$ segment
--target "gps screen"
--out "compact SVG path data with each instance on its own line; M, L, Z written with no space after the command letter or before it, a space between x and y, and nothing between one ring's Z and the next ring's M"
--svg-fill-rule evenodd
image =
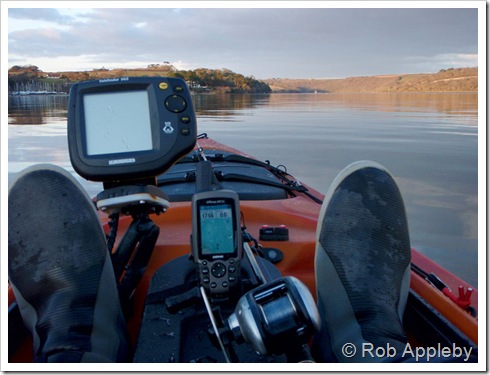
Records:
M234 253L235 249L233 218L233 214L231 206L227 204L207 206L206 205L200 206L200 223L201 251L203 255L222 254L229 254Z
M117 92L85 94L83 98L87 152L89 156L153 150L148 94L146 90Z

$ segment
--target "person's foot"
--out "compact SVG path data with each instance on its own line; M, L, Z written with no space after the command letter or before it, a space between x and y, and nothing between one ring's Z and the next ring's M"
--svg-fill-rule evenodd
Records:
M406 341L402 320L409 290L411 252L406 214L400 191L390 173L381 165L367 161L350 164L336 178L326 195L320 214L317 231L315 267L318 303L322 322L322 329L316 340L315 351L322 361L358 362L369 361L382 361L388 358L372 357L366 350L371 349L373 354L378 346L386 349L389 344L398 352L403 351Z
M78 182L66 171L54 165L37 165L19 173L9 190L8 207L8 274L24 323L33 335L34 360L41 362L106 362L127 360L128 343L112 266L106 246L105 237L92 202Z

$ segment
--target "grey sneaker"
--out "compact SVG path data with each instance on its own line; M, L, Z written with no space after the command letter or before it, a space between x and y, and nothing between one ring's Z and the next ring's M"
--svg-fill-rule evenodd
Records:
M8 207L8 274L23 320L33 337L34 360L38 362L102 362L125 361L128 353L127 337L112 266L106 246L105 237L92 202L78 182L65 169L52 165L38 165L27 169L19 174L9 190Z
M368 350L374 353L377 347L393 347L400 354L407 343L402 321L409 290L411 252L406 214L400 191L390 173L381 165L367 160L350 164L338 175L327 193L320 213L317 230L315 266L318 304L323 327L315 340L314 350L318 361L361 362L383 361L390 359L369 355Z

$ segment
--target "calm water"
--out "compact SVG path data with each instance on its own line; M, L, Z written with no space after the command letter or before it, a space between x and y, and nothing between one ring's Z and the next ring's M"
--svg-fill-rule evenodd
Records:
M271 95L199 95L194 97L199 130L221 142L246 152L262 160L269 159L273 165L283 164L301 181L324 193L338 172L352 161L368 159L384 164L393 174L401 189L407 207L412 245L431 258L477 287L478 203L478 116L477 94L275 94ZM66 142L66 96L9 97L9 165L9 183L14 174L31 164L43 162L55 163L73 172L69 160ZM92 196L101 190L100 184L81 181Z

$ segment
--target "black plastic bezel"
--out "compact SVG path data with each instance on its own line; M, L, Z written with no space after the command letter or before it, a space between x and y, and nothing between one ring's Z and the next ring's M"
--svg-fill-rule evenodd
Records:
M71 162L76 172L83 177L89 180L106 182L120 180L127 181L156 176L164 172L181 157L191 151L195 144L197 133L196 118L189 90L184 80L178 78L156 77L132 77L82 82L74 85L70 92L68 112L68 142ZM153 149L142 151L104 154L100 155L88 155L83 97L87 94L115 92L146 90L148 95ZM165 105L165 99L175 94L175 87L183 88L178 93L187 103L184 111L177 113L169 111ZM172 124L172 133L164 132L165 122ZM180 121L184 117L186 121Z

